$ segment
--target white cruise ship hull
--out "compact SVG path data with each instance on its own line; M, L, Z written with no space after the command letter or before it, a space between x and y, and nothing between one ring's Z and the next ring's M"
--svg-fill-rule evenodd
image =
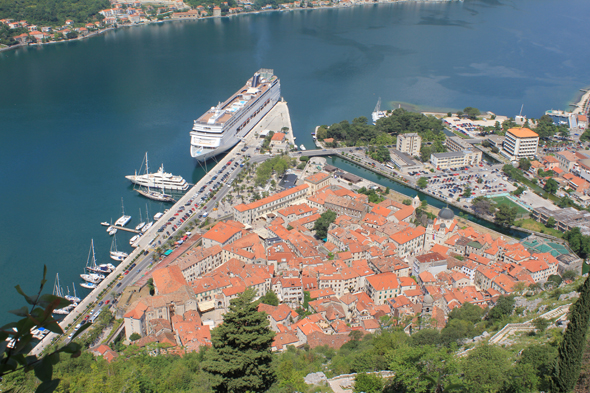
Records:
M227 106L222 108L213 108L207 113L212 113L217 109L221 114L230 112L234 114L222 125L214 121L207 123L196 121L191 134L191 146L190 150L191 156L199 162L203 162L232 148L244 138L276 104L280 98L280 80L277 78L270 81L263 82L269 87L256 97L251 98L251 102L245 100L240 102L240 94L251 95L244 90L239 91L226 102ZM239 102L239 109L231 109L231 102Z

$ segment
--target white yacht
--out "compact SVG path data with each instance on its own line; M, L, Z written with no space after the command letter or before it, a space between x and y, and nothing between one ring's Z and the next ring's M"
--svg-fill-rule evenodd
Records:
M159 220L163 215L163 213L159 212L155 214L153 218L155 222L156 221Z
M138 239L139 241L140 235L136 235L134 236L129 240L129 244L133 246Z
M142 234L146 232L153 226L153 222L150 222L146 224L141 230L141 232Z
M94 289L98 286L96 284L85 282L84 282L80 284L81 287L89 289Z
M111 236L115 235L117 233L118 229L112 226L109 226L107 229L107 233Z
M302 143L299 148L300 148L301 151L306 151L306 149L304 145Z
M220 103L203 114L195 121L191 133L191 156L198 161L202 162L231 148L243 139L252 129L274 106L280 100L280 81L272 69L261 69L247 81L245 85L224 102Z
M100 274L91 273L89 274L80 274L80 276L84 281L96 284L100 283L105 277L104 275Z
M144 159L145 163L145 173L138 175L137 171L132 175L124 176L133 183L144 187L164 189L180 191L185 191L189 188L189 184L180 176L176 176L170 173L165 173L163 163L156 173L149 173L148 158L147 151Z
M376 125L377 120L388 116L388 115L387 111L381 111L380 106L381 108L381 98L380 96L377 104L373 112L372 113L372 119L373 125Z

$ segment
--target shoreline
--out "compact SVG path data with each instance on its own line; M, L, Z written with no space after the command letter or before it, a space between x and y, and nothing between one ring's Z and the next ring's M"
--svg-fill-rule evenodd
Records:
M82 40L96 36L112 30L116 30L120 28L130 28L140 26L144 26L152 24L162 24L166 22L184 21L188 21L192 22L202 20L218 18L231 18L243 15L248 15L275 12L307 11L318 10L352 8L356 6L360 6L388 4L411 3L426 3L431 4L436 3L463 2L463 0L426 0L422 1L418 0L390 0L371 3L338 4L330 6L324 6L307 8L284 8L265 10L246 11L238 13L219 16L208 16L191 19L175 18L142 22L130 24L120 25L116 27L108 27L86 35L71 39L30 44L18 44L4 48L0 48L0 52L21 48L34 47L49 44L54 44Z

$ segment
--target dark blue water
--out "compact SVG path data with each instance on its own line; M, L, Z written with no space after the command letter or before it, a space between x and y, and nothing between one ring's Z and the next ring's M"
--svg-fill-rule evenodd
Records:
M18 282L31 293L37 287L43 264L48 264L51 278L59 271L64 285L76 281L86 261L90 239L94 238L99 262L107 262L110 239L98 222L119 218L123 196L126 210L137 224L139 207L145 211L146 201L135 194L123 176L138 169L145 151L149 151L152 169L164 161L166 169L195 183L204 173L189 156L189 133L192 120L239 88L259 67L273 68L282 81L282 94L289 103L293 126L299 143L312 147L310 133L316 125L369 115L381 96L385 107L392 101L408 102L426 108L461 108L472 106L513 117L524 103L524 114L538 118L547 109L567 108L567 104L577 97L579 89L590 85L587 68L590 58L590 28L586 19L590 6L588 0L483 0L461 2L388 4L339 9L268 13L219 19L167 23L119 30L87 40L0 53L0 221L3 229L0 238L0 287L4 296L0 308L0 321L18 298L12 287ZM163 208L159 204L149 203L150 215ZM128 234L120 235L119 244L127 248Z

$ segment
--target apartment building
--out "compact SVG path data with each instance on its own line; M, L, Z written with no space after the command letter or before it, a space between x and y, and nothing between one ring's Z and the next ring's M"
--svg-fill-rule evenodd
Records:
M238 221L244 224L251 224L254 220L263 215L278 210L295 203L301 200L307 196L308 184L303 184L262 199L248 204L241 204L233 207L234 214L234 218Z
M435 153L431 154L430 161L434 167L440 169L440 170L457 168L474 165L479 165L482 159L482 152L479 150L465 150L461 151L453 152Z
M511 128L506 132L506 136L503 144L503 148L501 154L513 161L517 161L521 158L534 158L537 152L539 137L537 133L527 128Z
M409 154L411 156L418 156L420 153L422 138L416 133L409 133L405 134L399 134L397 138L396 150L400 151L400 152Z

